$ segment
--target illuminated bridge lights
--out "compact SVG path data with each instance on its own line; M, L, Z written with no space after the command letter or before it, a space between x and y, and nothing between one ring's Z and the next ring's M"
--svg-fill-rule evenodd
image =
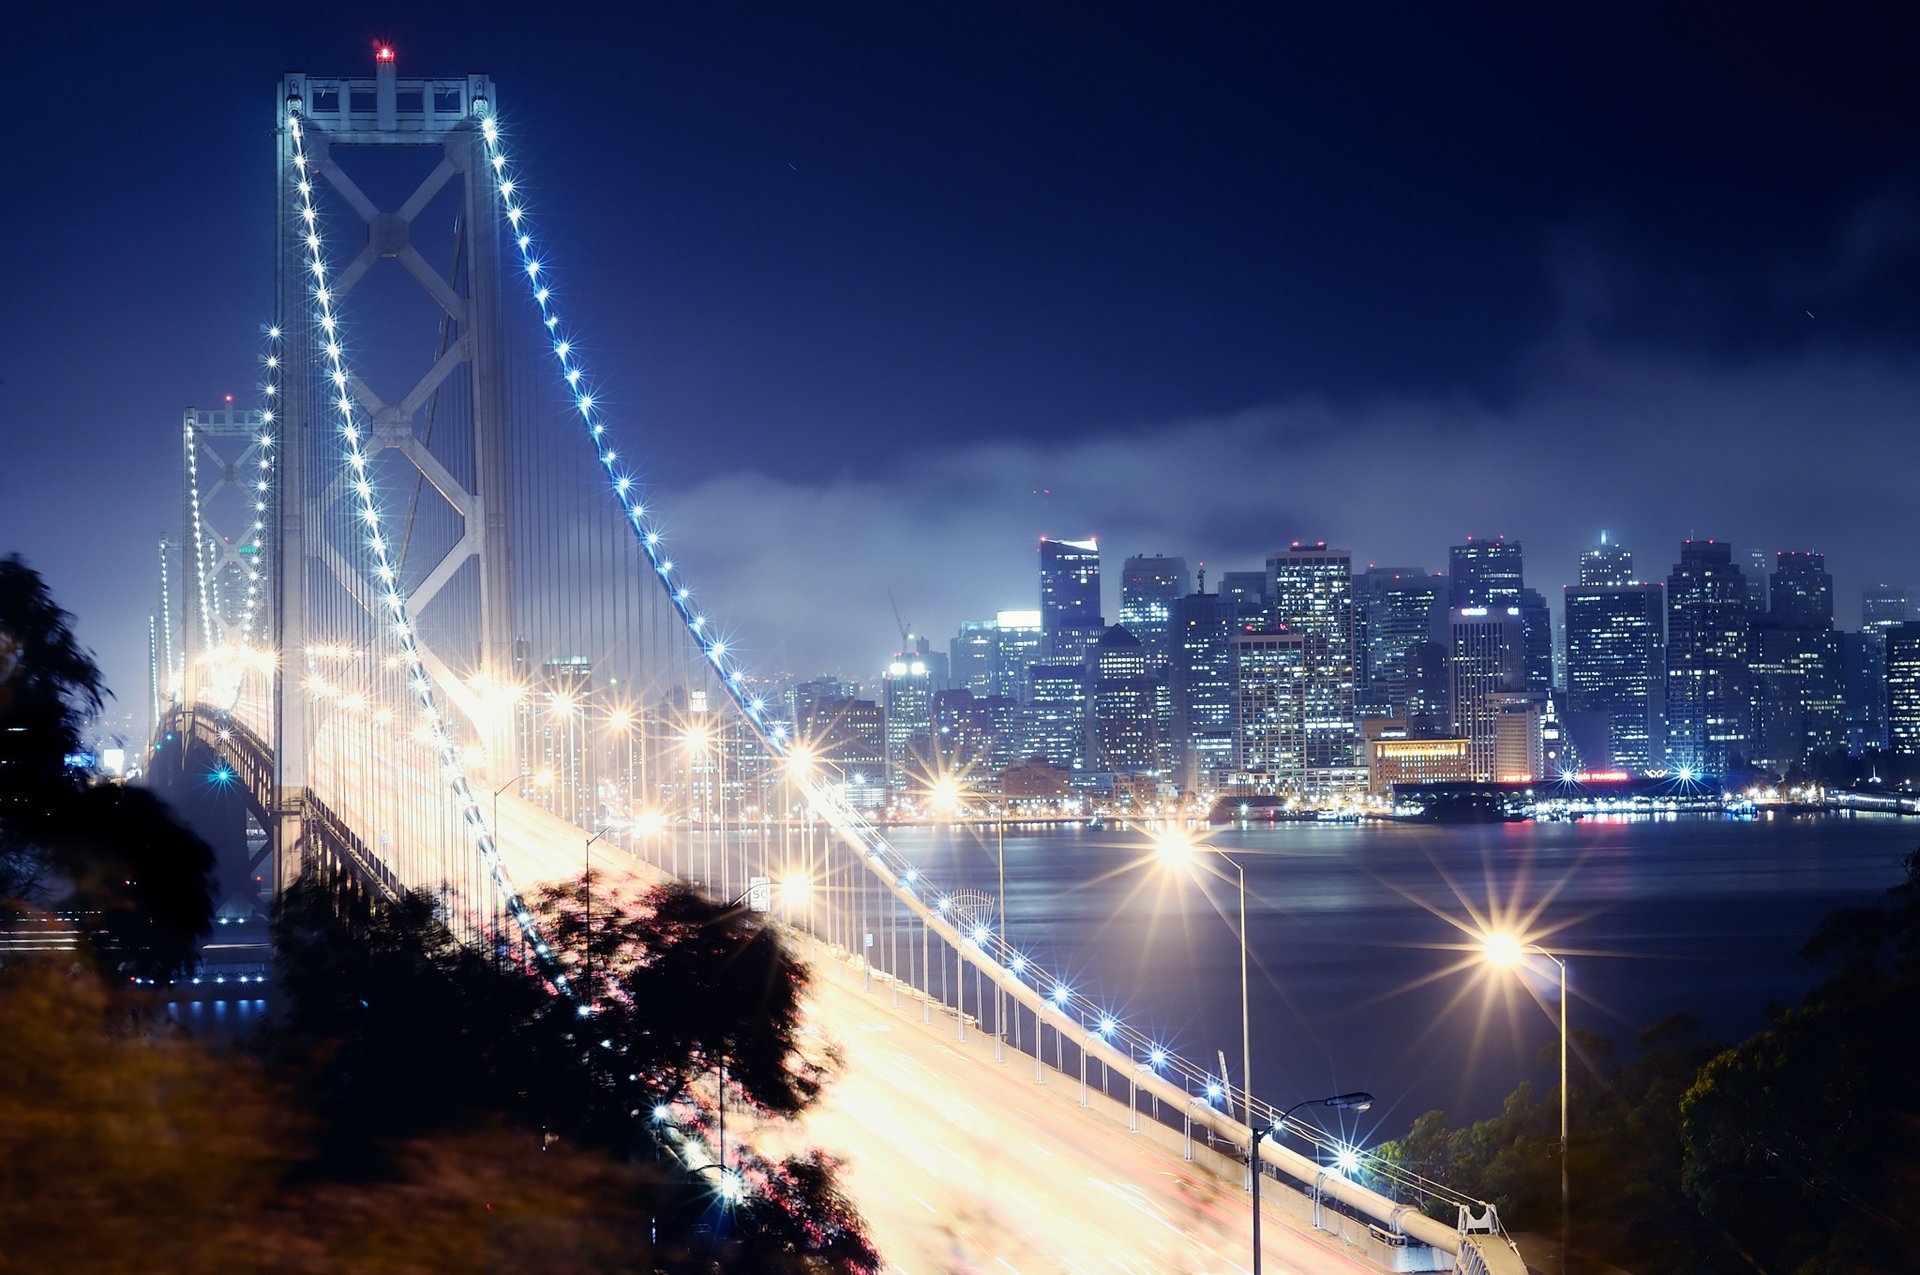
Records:
M364 479L368 461L351 398L345 393L347 370L342 344L331 335L339 325L331 293L324 283L327 272L311 182L304 176L309 166L299 99L289 98L285 124L297 173L295 201L315 285L309 294L313 319L330 336L325 347L325 373L343 391L335 401L346 462L353 474L354 490L367 531L366 545L380 579L390 582L399 576L386 540L379 532L381 521L377 489ZM429 676L403 599L390 588L385 600L394 620L395 635L416 701L425 714L426 729L440 756L445 759L457 805L478 806L446 724L437 709ZM474 843L508 912L515 917L525 939L544 957L549 955L530 914L499 860L491 829L480 828ZM553 982L571 995L571 988L564 974L556 972Z
M541 323L553 337L550 346L558 373L585 428L586 439L607 480L610 497L616 502L687 635L720 676L722 687L775 758L790 759L800 748L768 723L764 703L747 692L744 671L723 642L712 638L708 619L694 610L689 587L677 576L675 562L663 554L663 536L638 497L639 484L617 468L619 451L612 443L602 400L591 390L593 379L581 358L577 333L564 333L551 284L552 262L542 254L527 209L525 187L507 150L503 132L490 104L476 98L473 111L486 148L485 162L496 178L492 184ZM943 896L931 907L919 873L882 834L842 800L829 785L790 771L814 811L840 834L865 849L875 867L929 923L944 924L953 901ZM1151 1059L1155 1068L1166 1068L1189 1085L1204 1086L1210 1101L1229 1097L1229 1087L1073 991L1023 955L1012 954L1006 968L1029 978L1035 988L1052 984L1047 1000L1068 1020L1077 1013L1102 1025L1101 1041ZM993 958L983 951L966 959L984 962ZM966 935L953 933L956 947L966 947Z

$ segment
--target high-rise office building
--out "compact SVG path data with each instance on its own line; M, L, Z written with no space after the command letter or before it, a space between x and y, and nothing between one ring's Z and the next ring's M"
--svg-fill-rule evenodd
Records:
M1566 648L1567 710L1572 715L1596 714L1604 719L1605 757L1588 757L1589 763L1641 772L1665 766L1664 718L1666 690L1664 589L1659 583L1631 583L1632 557L1628 550L1604 544L1581 555L1581 584L1564 589Z
M970 776L970 786L977 787L987 779L988 760L991 753L990 723L984 701L966 689L950 689L933 693L931 709L931 739L935 773L940 776Z
M966 620L961 623L960 631L951 641L949 651L950 676L954 687L967 690L978 697L994 693L995 622L988 620Z
M1518 606L1523 586L1522 545L1518 541L1508 542L1503 536L1490 540L1476 540L1470 537L1466 544L1451 546L1449 552L1449 609Z
M1145 653L1149 672L1158 677L1166 671L1172 650L1171 617L1173 604L1191 591L1191 577L1185 559L1177 557L1133 556L1126 559L1123 567L1119 623L1138 640Z
M1028 693L1028 669L1041 660L1044 635L1041 625L1041 613L1037 611L998 611L994 624L992 679L989 692L994 695L1024 701Z
M1776 566L1769 583L1769 612L1755 628L1748 669L1753 691L1752 761L1784 771L1814 756L1840 748L1846 739L1841 642L1833 627L1832 580L1819 553L1785 551L1776 555Z
M1764 616L1770 608L1769 585L1772 565L1765 550L1748 550L1738 561L1743 565L1750 613L1756 617Z
M1354 603L1356 638L1356 697L1358 716L1404 718L1408 712L1408 658L1413 648L1432 639L1447 585L1446 578L1407 568L1370 567L1354 578Z
M1747 665L1751 654L1751 600L1747 581L1734 559L1732 547L1722 542L1687 540L1667 581L1667 692L1668 766L1676 771L1714 775L1723 774L1731 762L1746 759L1751 748L1752 709Z
M1920 623L1908 621L1886 628L1886 692L1889 750L1899 757L1920 757Z
M1907 621L1911 616L1911 596L1905 588L1877 584L1863 591L1862 626L1864 631L1879 631Z
M1218 591L1223 596L1233 598L1239 607L1242 615L1249 616L1264 614L1270 603L1268 592L1268 574L1264 571L1228 571L1221 574Z
M1543 596L1524 585L1522 543L1498 537L1489 541L1469 539L1467 543L1449 547L1450 609L1485 607L1496 611L1509 607L1517 607L1522 626L1522 661L1526 688L1545 695L1553 685L1553 636L1550 610Z
M1261 613L1244 611L1237 595L1193 593L1175 603L1172 620L1173 657L1169 672L1175 744L1171 763L1184 791L1213 784L1235 767L1234 706L1234 636L1242 630L1247 618Z
M1039 600L1043 631L1050 635L1063 628L1099 626L1101 617L1100 558L1096 539L1082 541L1054 540L1043 536L1039 542Z
M884 710L886 781L888 787L898 792L923 781L933 769L932 719L933 673L922 653L913 649L910 641L908 650L900 652L888 666L884 676L882 702Z
M1849 746L1857 752L1887 748L1886 655L1886 631L1906 621L1910 613L1910 598L1907 589L1883 585L1869 586L1863 593L1862 632L1843 636L1843 694L1847 707Z
M1450 735L1467 740L1470 766L1475 779L1485 782L1496 778L1499 715L1509 696L1526 692L1524 631L1518 605L1498 607L1476 606L1453 608L1449 614L1448 698L1451 712Z
M1609 543L1608 534L1602 531L1599 544L1581 553L1578 568L1578 584L1583 587L1612 587L1634 583L1632 552L1614 543Z
M1026 706L1026 753L1042 757L1047 763L1076 772L1084 771L1087 715L1086 675L1084 665L1043 663L1032 666L1028 672L1029 694Z
M1309 786L1307 771L1307 639L1297 632L1238 633L1233 640L1235 676L1235 782L1265 793L1303 793Z
M1365 784L1364 761L1357 730L1352 562L1350 552L1328 548L1324 542L1295 543L1267 559L1271 613L1280 630L1303 638L1304 680L1305 784L1310 791L1357 790Z
M1156 688L1160 681L1150 673L1148 655L1141 641L1122 625L1109 627L1089 654L1087 666L1087 757L1089 770L1112 774L1157 774Z

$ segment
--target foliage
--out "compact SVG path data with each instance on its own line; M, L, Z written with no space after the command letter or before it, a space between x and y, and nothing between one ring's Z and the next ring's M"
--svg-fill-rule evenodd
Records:
M1920 1232L1920 1099L1910 1081L1920 1043L1920 853L1907 858L1907 877L1878 907L1843 909L1828 916L1804 949L1809 958L1832 965L1835 971L1795 1008L1779 1014L1773 1025L1709 1062L1679 1105L1686 1191L1702 1211L1748 1252L1773 1255L1770 1269L1803 1272L1909 1270Z
M42 579L16 555L0 560L0 896L24 897L43 874L46 866L37 852L50 831L57 827L66 804L82 786L64 759L78 749L86 720L101 708L105 692L99 669L73 636L72 617L57 606Z
M1907 877L1879 906L1838 910L1824 920L1803 951L1833 972L1795 1008L1777 1013L1771 1026L1728 1050L1705 1038L1690 1017L1675 1015L1641 1032L1632 1062L1618 1062L1610 1040L1579 1033L1570 1102L1573 1254L1633 1269L1672 1271L1754 1271L1808 1275L1908 1270L1920 1237L1920 1098L1907 1081L1920 1048L1920 853L1907 860ZM1537 1100L1523 1084L1494 1118L1451 1130L1440 1111L1420 1116L1404 1138L1380 1149L1384 1157L1469 1196L1492 1200L1509 1228L1553 1234L1558 1230L1558 1091Z
M79 749L86 720L102 706L104 691L99 670L72 634L72 618L55 604L42 579L15 556L0 561L0 898L56 904L61 910L92 918L84 932L101 967L131 978L166 978L191 968L197 940L211 929L213 855L206 843L171 817L163 803L149 792L116 786L88 786L82 773L67 766L66 757Z
M396 1138L429 1137L476 1120L514 1120L533 1148L572 1148L572 1154L659 1161L642 1198L630 1202L667 1247L746 1270L878 1270L859 1218L835 1185L832 1161L811 1156L770 1163L735 1145L728 1160L749 1173L756 1188L738 1208L718 1214L711 1181L679 1169L652 1118L654 1103L685 1093L723 1058L729 1063L728 1104L776 1115L796 1114L816 1095L824 1075L796 1049L803 971L771 928L675 885L618 900L596 884L589 931L585 882L546 890L539 902L543 930L582 987L588 935L593 938L594 1013L582 1016L579 1001L554 994L544 979L457 942L432 898L417 893L387 905L310 875L284 893L276 919L277 958L288 1004L275 1053L296 1071L322 1125L322 1166L329 1174L397 1172Z

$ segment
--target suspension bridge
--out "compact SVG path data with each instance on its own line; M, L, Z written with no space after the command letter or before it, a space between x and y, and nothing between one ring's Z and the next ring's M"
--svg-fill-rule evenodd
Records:
M544 970L562 996L581 990L524 897L538 883L594 877L683 878L720 897L756 896L816 952L815 1025L845 1049L847 1071L809 1132L834 1142L882 1249L900 1270L949 1268L963 1243L1013 1269L1233 1269L1249 1264L1246 1152L1251 1129L1282 1128L1257 1144L1269 1216L1264 1251L1276 1269L1524 1271L1492 1210L1341 1144L1214 1066L1185 1058L1106 1009L1101 989L1078 987L1008 933L998 900L931 880L855 807L829 737L807 738L696 592L642 478L649 419L631 386L613 398L562 286L596 287L586 268L552 257L550 226L570 192L563 175L539 173L537 138L520 136L487 75L401 79L392 49L380 48L371 77L284 76L273 112L277 175L274 310L262 327L258 402L189 409L182 424L180 533L162 542L152 649L155 783L230 788L246 824L221 878L229 906L258 908L304 871L339 871L379 894L436 890L463 938Z

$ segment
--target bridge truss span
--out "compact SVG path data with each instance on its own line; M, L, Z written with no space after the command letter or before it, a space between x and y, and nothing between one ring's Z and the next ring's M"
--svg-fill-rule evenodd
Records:
M700 605L644 487L638 453L620 447L607 396L586 365L584 336L566 322L508 122L488 76L402 80L389 57L367 78L284 77L279 105L279 312L270 332L264 407L242 415L252 438L233 473L258 472L254 552L212 545L200 487L209 427L190 416L183 453L189 486L185 552L251 586L238 637L271 630L273 656L254 651L239 677L184 690L167 722L230 763L274 838L277 889L318 856L384 893L437 888L467 938L524 952L570 994L566 962L549 949L515 883L577 877L598 842L620 871L677 876L723 898L802 876L816 893L777 910L899 996L984 1032L1051 1075L1098 1068L1100 1089L1179 1128L1239 1145L1281 1117L1276 1108L1139 1031L1008 937L1001 906L961 907L857 809L820 741L800 737L777 696ZM1269 1139L1259 1149L1265 1168L1306 1196L1492 1273L1520 1270L1505 1237L1473 1230L1484 1210L1382 1162L1366 1165L1383 1194ZM185 663L220 644L208 575L181 578ZM1459 1224L1434 1221L1406 1203L1439 1198L1462 1207ZM524 289L525 310L503 303L507 287Z

